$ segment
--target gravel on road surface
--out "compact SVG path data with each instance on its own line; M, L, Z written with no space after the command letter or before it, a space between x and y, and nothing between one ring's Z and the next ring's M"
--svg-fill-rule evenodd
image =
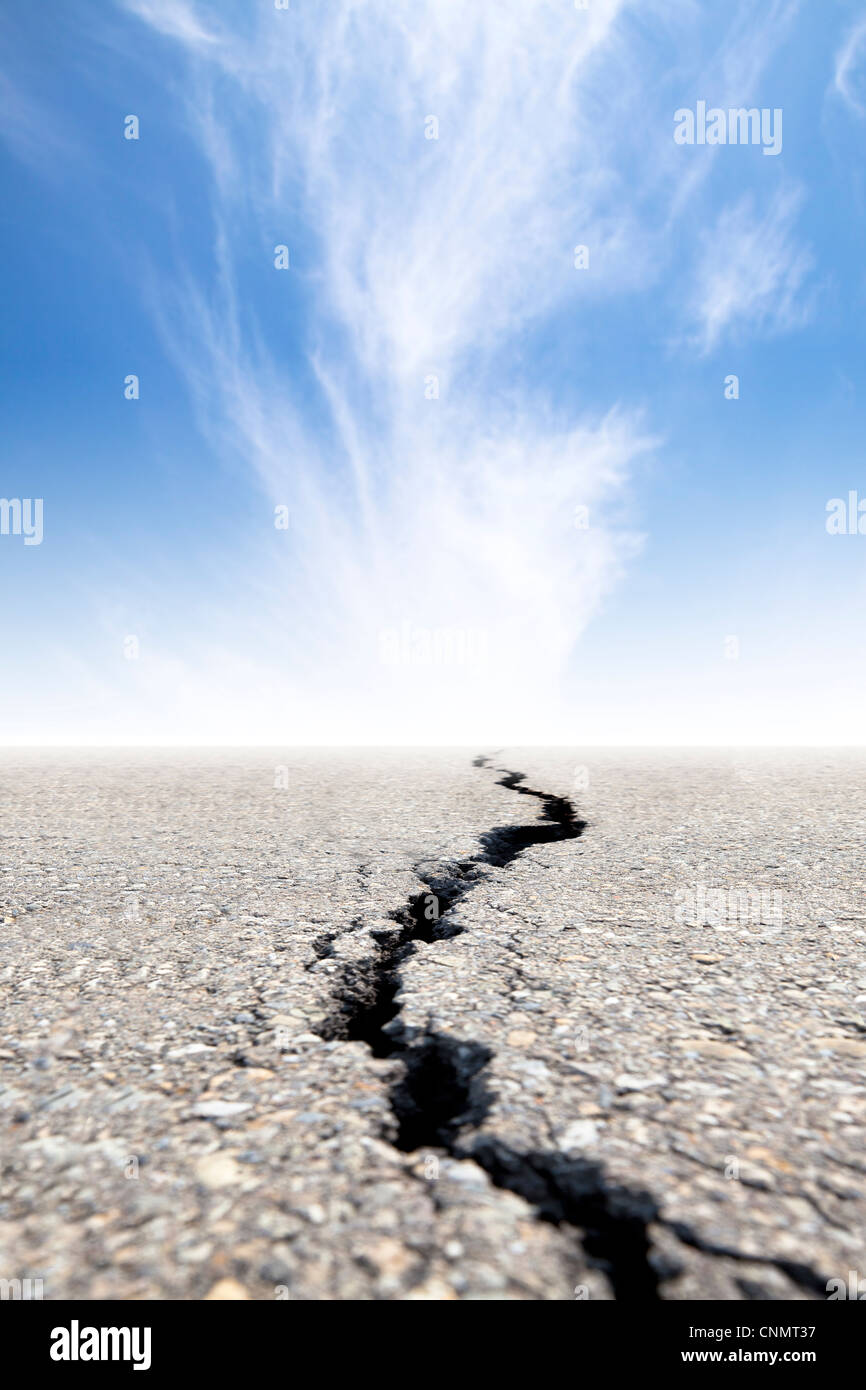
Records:
M257 750L4 751L0 768L4 808L0 887L0 1161L0 1277L43 1279L45 1299L825 1299L828 1280L866 1274L863 1127L866 1104L866 905L862 849L866 761L863 751L464 750Z

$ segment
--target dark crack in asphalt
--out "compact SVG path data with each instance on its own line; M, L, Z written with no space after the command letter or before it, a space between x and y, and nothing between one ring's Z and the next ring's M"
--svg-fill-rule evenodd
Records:
M345 966L332 1011L315 1030L325 1040L362 1040L378 1058L397 1058L403 1065L403 1073L388 1094L395 1127L383 1136L404 1153L436 1148L459 1160L472 1160L482 1168L496 1187L516 1193L533 1206L538 1219L575 1231L588 1264L605 1272L616 1300L659 1300L661 1284L682 1272L678 1264L653 1253L649 1226L660 1223L687 1246L718 1257L774 1265L809 1293L823 1293L826 1281L808 1266L747 1255L704 1243L689 1227L661 1220L658 1203L648 1192L610 1182L601 1163L552 1150L520 1153L490 1136L473 1136L486 1118L493 1100L484 1075L493 1053L479 1042L405 1027L400 1018L401 969L421 944L450 938L465 930L447 917L456 904L486 878L485 866L506 868L528 847L580 837L585 827L570 799L525 786L526 774L498 767L500 786L542 802L541 819L531 825L494 827L478 836L482 851L467 860L416 871L426 890L411 897L405 906L389 914L395 928L372 933L377 949L367 959ZM475 768L492 768L491 758L481 754L472 761ZM760 1296L745 1282L740 1283L747 1297Z

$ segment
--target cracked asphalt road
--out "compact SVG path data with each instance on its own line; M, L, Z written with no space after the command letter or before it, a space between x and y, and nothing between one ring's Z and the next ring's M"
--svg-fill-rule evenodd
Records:
M862 752L688 753L501 749L473 767L473 751L5 752L0 947L1 1276L43 1278L45 1298L536 1299L824 1298L827 1280L866 1270L862 1160L866 1047ZM567 802L587 828L563 838Z

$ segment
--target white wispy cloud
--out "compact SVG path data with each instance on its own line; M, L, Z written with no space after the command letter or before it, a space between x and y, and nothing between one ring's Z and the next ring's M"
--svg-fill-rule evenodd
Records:
M187 45L205 47L217 43L218 37L209 25L199 19L196 7L185 0L124 0L126 9L165 36L179 40Z
M252 621L290 632L291 676L305 736L466 738L492 726L539 737L571 647L638 545L633 526L610 524L609 509L627 507L630 469L650 442L639 422L616 410L575 420L523 385L513 366L500 379L490 366L498 353L515 353L528 326L575 294L574 244L585 243L607 259L610 280L634 281L630 204L586 107L607 48L617 46L621 0L604 0L585 12L546 0L529 7L484 0L469 9L453 0L419 4L343 3L315 13L262 12L229 42L216 40L203 11L164 0L130 0L128 8L186 47L196 69L189 121L214 174L215 256L209 279L196 268L152 285L151 300L212 433L247 458L274 502L287 501L293 521L286 564L271 566ZM309 252L299 269L314 308L304 324L285 322L286 351L303 336L328 423L293 388L273 332L265 349L239 290L238 266L257 235L291 244L298 221ZM414 665L415 635L468 633L484 635L484 658L438 668ZM382 660L393 634L401 634L403 665ZM574 525L577 506L589 508L589 528ZM430 116L438 122L438 139L424 139ZM274 668L274 652L262 651L262 669Z
M835 89L849 107L859 115L866 115L866 18L863 18L848 31L836 57L834 80Z
M561 0L337 0L329 6L252 9L230 30L224 13L180 0L126 0L126 10L180 44L190 59L187 120L213 175L214 258L154 276L149 297L214 442L246 460L272 501L289 504L293 521L285 556L237 586L248 609L249 647L242 652L192 643L181 682L171 652L163 659L171 684L186 691L191 722L208 689L222 690L224 720L235 724L244 689L273 689L273 703L256 699L256 728L263 739L281 737L288 707L295 741L576 737L556 692L574 644L641 544L630 515L632 472L652 441L639 416L608 402L577 414L524 380L520 342L547 314L654 283L668 255L666 217L646 213L649 202L684 211L697 186L675 151L666 117L644 131L657 77L644 61L640 26L652 18L694 20L693 6L597 0L584 12ZM696 275L692 310L705 351L730 327L791 325L806 267L793 235L794 200L781 200L755 224L747 201L719 219L733 252L720 262L709 243ZM260 329L242 287L251 256L269 257L276 242L289 244L303 299L293 298L281 333ZM484 662L440 668L382 662L382 634L484 632ZM744 4L714 67L731 76L731 53L743 51L755 81L793 5L774 0L774 25L752 21ZM577 242L591 247L592 271L575 271L571 255ZM309 368L302 387L288 365L303 344ZM589 508L589 528L573 524L577 506ZM424 139L430 117L438 123L438 139Z
M813 264L812 252L797 239L794 223L803 198L800 190L785 189L776 193L762 211L751 194L722 209L712 229L703 237L703 252L696 271L688 308L696 343L703 352L711 352L726 333L741 333L747 329L768 333L780 332L801 325L808 317L812 306L804 285Z

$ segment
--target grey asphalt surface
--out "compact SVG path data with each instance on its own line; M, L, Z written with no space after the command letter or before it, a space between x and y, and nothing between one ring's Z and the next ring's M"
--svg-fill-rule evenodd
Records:
M45 1298L388 1299L826 1298L827 1280L866 1274L863 1127L866 1098L866 905L862 851L866 755L861 751L387 750L4 752L0 766L4 814L0 887L0 1123L0 1278L43 1278Z

